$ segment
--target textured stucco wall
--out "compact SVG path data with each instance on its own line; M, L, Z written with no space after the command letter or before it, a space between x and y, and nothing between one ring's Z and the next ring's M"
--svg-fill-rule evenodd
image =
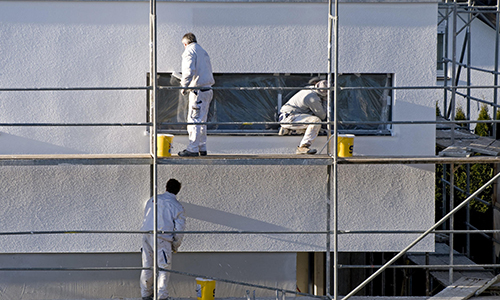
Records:
M135 2L58 2L0 1L0 87L128 86L143 86L149 69L148 4ZM196 32L200 43L210 52L215 72L325 72L327 50L327 4L241 3L163 3L158 3L158 71L180 71L181 35L188 31ZM185 184L180 196L190 216L189 229L325 230L325 209L326 167L231 166L227 167L200 166L180 167L160 166L160 185L170 177L177 177ZM147 166L58 166L54 167L1 167L0 172L2 201L7 209L0 213L2 231L56 230L71 229L136 230L140 226L142 204L149 196L149 170ZM432 85L435 81L436 4L422 3L352 3L340 5L340 72L393 73L395 85ZM422 229L430 226L434 218L434 166L351 166L340 168L340 229ZM145 122L145 91L82 92L0 93L0 122ZM143 128L61 127L1 127L0 132L0 153L135 153L148 151L148 139ZM138 236L120 235L45 235L22 237L1 237L0 252L85 252L138 251ZM186 238L182 251L324 251L322 236L278 236L219 235ZM355 137L355 155L432 155L434 151L434 127L420 126L395 126L392 137ZM298 137L209 137L209 151L213 153L293 153ZM396 91L394 95L393 119L398 120L433 120L435 101L427 91ZM391 236L372 237L344 236L340 245L341 251L393 251L403 248L409 237ZM180 151L186 144L186 136L178 136L174 147ZM432 240L427 240L418 250L433 250ZM316 143L319 147L326 141L321 137Z

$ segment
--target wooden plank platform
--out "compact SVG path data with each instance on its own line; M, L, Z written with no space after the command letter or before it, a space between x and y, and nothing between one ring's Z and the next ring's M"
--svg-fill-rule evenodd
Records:
M429 254L429 265L449 265L449 246L444 243L435 243L435 252ZM494 274L482 268L476 268L478 269L464 270L454 270L453 275L453 282L463 277L487 279L493 278ZM449 274L448 270L439 269L441 270L431 270L430 272L431 276L439 282L442 286L447 286L453 284L449 280ZM459 265L475 265L475 263L464 255L454 251L454 264ZM410 260L418 265L426 265L426 260L425 253L411 253L407 256Z
M462 277L457 281L429 299L430 300L465 300L471 298L475 293L479 289L491 279L482 279L476 278Z

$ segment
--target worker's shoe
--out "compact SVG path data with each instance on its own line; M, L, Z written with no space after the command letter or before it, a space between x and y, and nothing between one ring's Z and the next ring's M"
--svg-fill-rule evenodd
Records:
M310 149L309 146L299 146L298 148L297 146L296 154L308 154L312 155L317 153L317 150L315 149Z
M199 153L200 156L207 156L207 151L206 150L204 151L200 150Z
M191 152L186 149L187 150L184 150L178 153L179 156L186 157L195 157L199 155L199 153L197 152Z
M153 300L153 295L145 297L142 297L142 300Z

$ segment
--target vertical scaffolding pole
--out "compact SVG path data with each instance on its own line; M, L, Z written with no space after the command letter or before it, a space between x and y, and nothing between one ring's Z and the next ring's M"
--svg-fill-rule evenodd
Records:
M496 30L495 39L495 46L494 69L494 86L495 86L494 90L493 101L495 105L497 104L498 90L497 86L498 84L498 71L499 49L499 26L500 22L499 20L500 14L497 13L500 11L500 0L497 0L496 11L497 12L496 17L495 32ZM494 122L492 131L493 133L493 138L497 139L496 138L497 135L496 130L497 124L495 123ZM493 120L496 120L497 111L497 107L493 105Z
M326 260L327 264L326 285L327 296L331 299L330 276L330 266L333 264L333 299L338 300L338 181L337 156L338 152L337 148L338 128L337 112L338 90L338 34L339 30L338 17L338 0L335 0L334 15L332 15L332 11L333 5L332 0L329 0L328 45L328 87L330 88L328 94L328 104L327 123L328 139L327 154L333 158L333 164L328 167L328 220L328 232L327 245L328 251ZM330 245L330 208L332 184L332 176L333 174L333 263L329 262L331 253ZM334 67L333 85L334 83L333 112L333 155L331 152L332 147L331 143L332 97L332 93L331 89L332 83L332 63ZM333 50L334 56L332 59L332 26L333 24L334 45Z
M457 26L457 4L456 0L453 3L453 26L452 49L452 68L451 72L452 74L452 78L451 82L455 85L456 79L456 60ZM452 87L452 92L450 102L451 100L450 107L450 111L448 112L450 116L450 120L453 121L455 120L455 113L456 87ZM456 124L452 123L451 134L451 145L454 145L455 139L455 135L454 131L455 129L455 125Z
M456 86L456 60L457 28L457 2L458 1L454 0L453 5L453 28L452 51L452 83ZM451 212L454 208L454 164L450 164L450 198L449 206ZM450 117L451 121L455 121L456 89L457 87L452 87L452 91L450 107ZM449 262L451 266L453 263L454 233L450 233L449 242L449 246L450 250L449 255ZM451 145L454 145L455 139L455 123L451 123ZM453 281L453 269L454 268L450 267L449 272L449 279L450 285ZM449 229L453 231L454 216L452 215L449 221Z
M444 99L443 100L443 116L444 118L448 118L448 110L447 112L448 106L447 96L448 90L447 92L448 78L448 60L444 61L443 62L443 71L444 75L443 86L444 84L443 95ZM445 32L443 41L444 47L444 56L447 60L449 52L448 50L449 40L449 28L448 24L449 18L449 9L448 5L446 5L445 12ZM448 4L448 0L446 0L446 4Z
M451 163L450 170L450 201L449 205L450 211L453 211L454 207L454 181L455 175L454 177L455 165ZM454 249L454 233L450 231L449 242L449 262L450 266L454 264L453 247ZM451 231L454 230L454 215L451 215L449 219L449 228ZM449 267L449 284L453 284L453 267Z
M471 63L471 31L470 29L471 25L472 1L468 0L468 13L466 33L467 41L467 75L466 73L467 79L467 92L466 90L467 96L467 102L466 115L467 113L466 119L469 120L471 119L470 109L471 103L471 88L470 90L471 82L471 67L470 69ZM467 129L470 130L470 123L467 123Z
M327 220L326 253L325 262L326 266L325 273L325 291L327 296L331 299L331 265L332 267L331 258L331 210L332 172L333 174L333 180L336 180L335 172L330 165L327 168L327 204L326 202L327 210ZM327 154L331 156L331 125L332 93L331 88L332 78L331 74L332 70L332 23L335 19L332 15L332 0L329 0L328 6L329 10L328 15L328 54L327 58L328 64L327 81L327 85L329 89L327 95ZM335 224L333 233L334 243L333 273L334 299L337 300L336 296L337 284L337 271L336 248L336 236L337 234ZM334 212L337 207L334 202ZM336 220L334 215L334 225ZM333 188L334 192L335 195L335 188Z
M156 0L150 0L150 45L149 43L150 51L150 85L152 88L150 91L150 119L152 123L150 134L150 152L153 158L152 167L152 186L154 202L153 211L154 218L153 239L153 249L154 253L153 268L154 290L153 299L158 300L158 251L157 238L158 234L157 229L157 191L158 193L157 184L157 115L157 43L156 45L157 37L156 10Z

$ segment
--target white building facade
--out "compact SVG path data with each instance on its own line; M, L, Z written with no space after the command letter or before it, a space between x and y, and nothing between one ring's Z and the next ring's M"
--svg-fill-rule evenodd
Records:
M87 87L145 87L149 68L149 1L0 1L0 88ZM222 74L282 73L323 74L327 72L328 37L328 3L314 1L294 2L161 2L157 3L158 41L158 71L167 73L180 70L183 33L193 32L211 57L214 72ZM220 231L242 230L265 231L326 231L326 166L274 166L160 165L159 170L160 193L167 179L174 177L184 183L179 198L188 212L187 230ZM144 202L150 197L150 165L56 165L52 166L0 166L2 210L0 232L63 231L79 230L134 231L141 227ZM145 126L11 126L7 123L145 123L147 115L146 91L142 90L0 92L0 155L19 154L124 154L149 152L149 137ZM436 83L436 25L437 3L432 1L345 1L339 5L339 72L345 74L391 74L392 86L430 86ZM429 228L434 223L434 165L340 165L339 170L339 230L416 230ZM174 270L296 290L297 252L326 252L325 235L187 234L179 253L174 256ZM7 267L140 267L140 234L60 234L26 235L0 235L0 265ZM63 299L139 297L138 271L83 272L79 271L0 271L0 290L4 292L2 299ZM354 156L433 156L435 149L435 127L431 125L396 125L385 134L355 136ZM301 136L251 136L213 134L208 137L208 154L293 154ZM397 90L390 95L391 121L435 120L435 100L433 91ZM400 235L340 235L339 250L343 252L390 252L402 250L416 236ZM172 297L195 297L194 277L172 275ZM221 283L217 289L217 297L244 296L248 287ZM181 151L187 144L187 135L175 134L174 151ZM434 251L433 238L418 243L413 251ZM319 148L327 142L321 135L314 144ZM263 289L256 296L275 294Z

